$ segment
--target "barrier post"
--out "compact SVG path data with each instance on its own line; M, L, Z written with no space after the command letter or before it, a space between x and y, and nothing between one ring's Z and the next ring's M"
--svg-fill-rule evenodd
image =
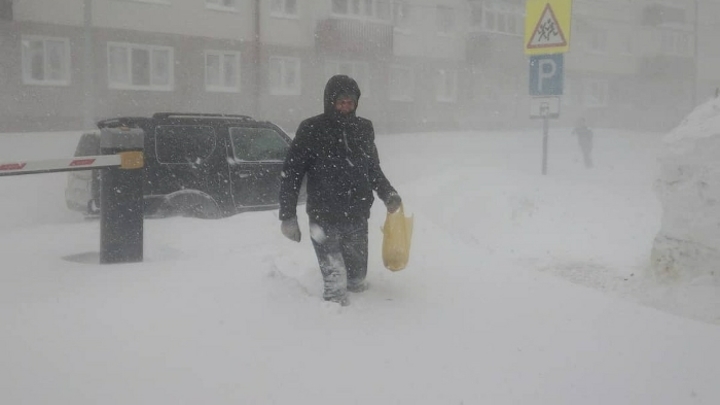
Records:
M143 261L143 221L144 217L143 184L143 159L144 133L140 128L102 128L100 146L102 155L121 154L121 166L101 170L100 213L100 264L139 262Z

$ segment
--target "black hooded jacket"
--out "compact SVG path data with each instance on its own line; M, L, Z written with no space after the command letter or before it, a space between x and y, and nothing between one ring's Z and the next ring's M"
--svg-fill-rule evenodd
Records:
M395 192L380 167L372 121L356 116L354 112L344 115L334 109L335 100L341 95L350 95L359 100L361 91L354 79L344 75L335 75L328 81L324 94L324 113L305 120L299 126L284 163L280 193L280 220L296 218L296 206L303 177L307 175L307 212L312 221L333 223L362 220L368 220L374 199L373 189L384 202Z

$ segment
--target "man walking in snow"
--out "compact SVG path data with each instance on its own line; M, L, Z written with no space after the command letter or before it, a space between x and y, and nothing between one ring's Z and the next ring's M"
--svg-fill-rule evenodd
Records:
M367 288L366 280L368 256L368 221L375 191L385 204L389 212L395 212L401 206L401 198L385 176L380 167L372 122L355 114L361 92L355 80L345 75L336 75L329 79L324 92L324 113L305 120L300 124L284 163L280 193L280 208L281 232L289 239L298 243L302 238L296 215L298 197L303 178L307 175L307 202L306 209L309 217L311 238L324 281L324 299L345 305L349 305L348 292L361 292Z
M592 156L593 142L593 131L587 126L584 118L580 118L578 121L577 126L573 129L572 134L577 136L580 148L583 155L584 164L586 168L592 168L593 166Z

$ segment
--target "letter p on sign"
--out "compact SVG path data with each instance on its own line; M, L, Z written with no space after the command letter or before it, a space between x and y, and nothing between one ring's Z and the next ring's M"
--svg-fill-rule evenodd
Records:
M559 96L563 94L563 76L564 58L563 54L553 54L551 55L535 55L530 57L530 67L529 94L532 96Z

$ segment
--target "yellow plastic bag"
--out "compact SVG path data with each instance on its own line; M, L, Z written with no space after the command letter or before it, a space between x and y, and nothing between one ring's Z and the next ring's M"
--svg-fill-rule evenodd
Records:
M405 217L403 206L401 206L396 212L387 214L386 220L382 229L384 235L382 251L384 266L391 271L398 271L404 269L408 264L412 237L413 225L413 217Z

